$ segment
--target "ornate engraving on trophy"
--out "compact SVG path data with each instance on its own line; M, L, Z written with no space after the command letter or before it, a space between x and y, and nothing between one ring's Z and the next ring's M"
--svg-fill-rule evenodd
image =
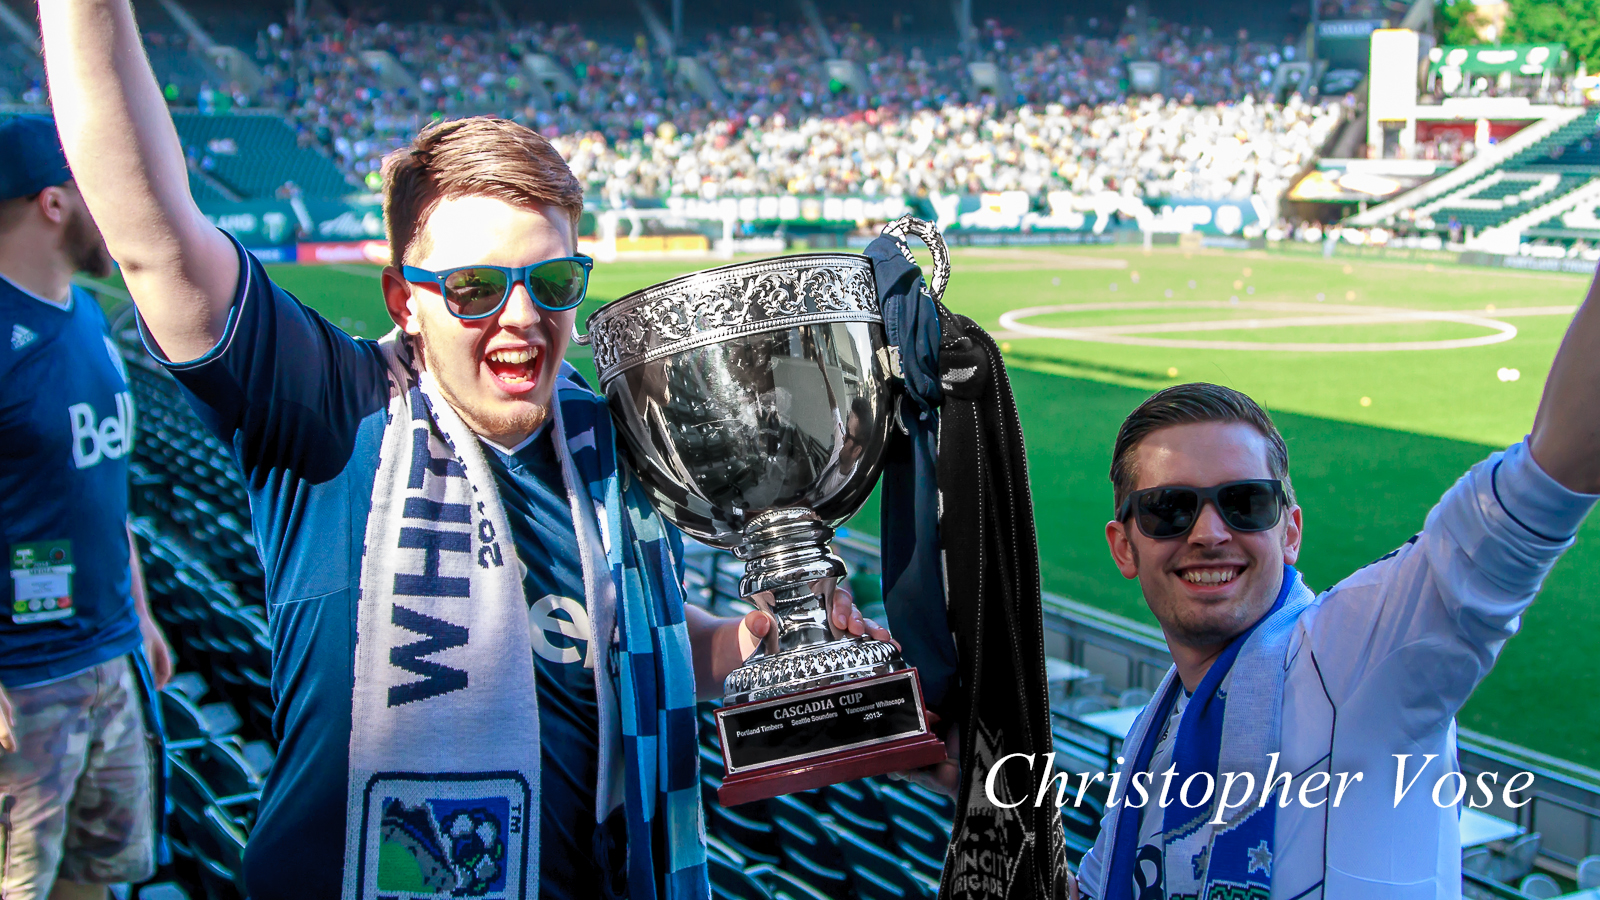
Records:
M691 536L733 552L746 565L740 593L775 620L762 645L725 680L725 706L718 713L728 774L721 793L724 802L736 803L840 780L927 764L944 758L943 744L928 732L918 680L893 645L841 631L831 624L829 599L846 566L828 549L835 527L857 512L877 481L889 435L898 371L884 332L870 260L854 254L824 252L737 264L678 278L619 299L592 315L580 343L592 342L599 375L632 468L656 508ZM813 713L757 723L763 711L797 709L815 703Z
M804 262L790 265L788 259L724 267L680 278L625 298L635 302L610 304L591 318L589 338L593 341L596 365L601 371L620 369L703 342L782 320L794 322L877 319L878 307L870 266L849 265L845 254L815 254L788 258ZM845 319L829 314L846 314Z

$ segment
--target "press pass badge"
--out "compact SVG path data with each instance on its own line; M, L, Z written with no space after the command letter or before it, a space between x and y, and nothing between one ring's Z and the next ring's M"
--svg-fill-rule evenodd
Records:
M66 619L75 615L72 593L73 560L70 540L56 540L13 545L9 571L13 582L13 600L9 610L12 621L17 624L29 624Z

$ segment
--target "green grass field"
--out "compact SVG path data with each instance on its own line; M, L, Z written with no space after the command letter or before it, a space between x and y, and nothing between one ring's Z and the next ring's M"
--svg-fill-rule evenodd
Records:
M1396 546L1420 528L1428 508L1469 465L1527 433L1557 344L1587 284L1582 277L1271 252L1199 252L1121 247L1077 250L958 250L946 302L997 333L1004 345L1028 440L1046 589L1143 621L1152 621L1135 585L1120 578L1104 549L1103 526L1110 514L1109 453L1119 423L1137 403L1155 389L1184 381L1209 380L1246 391L1271 410L1290 446L1293 478L1307 522L1301 568L1315 589L1328 586ZM1600 617L1600 521L1591 520L1460 719L1464 726L1589 765L1600 765L1600 718L1583 712L1582 698L1600 695L1600 671L1590 662ZM274 279L347 329L375 337L386 323L374 268L272 267ZM704 264L618 263L597 266L586 311L599 303ZM1024 328L1075 329L1097 337L1148 343L1107 343L1021 333L1001 326L1000 317L1011 309L1069 306L1019 320ZM1498 343L1430 349L1311 350L1273 345L1471 342L1507 333L1511 324L1516 336ZM1446 319L1421 320L1405 311L1455 314Z

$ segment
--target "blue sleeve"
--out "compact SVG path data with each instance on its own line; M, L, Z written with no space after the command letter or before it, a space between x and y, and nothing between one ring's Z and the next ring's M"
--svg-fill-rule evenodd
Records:
M240 278L224 334L213 349L191 361L174 363L164 359L140 324L147 349L168 368L186 390L197 413L211 431L234 449L247 481L254 483L262 470L285 470L317 484L341 473L350 456L361 419L386 405L388 389L383 359L375 343L351 337L269 280L260 262L234 241L240 260Z

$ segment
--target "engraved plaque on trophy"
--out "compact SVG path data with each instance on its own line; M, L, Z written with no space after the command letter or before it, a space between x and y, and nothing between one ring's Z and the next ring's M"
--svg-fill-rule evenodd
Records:
M853 253L811 253L730 265L673 279L614 301L590 316L580 343L592 343L597 370L631 466L657 510L691 536L731 551L746 564L740 592L774 621L762 645L726 678L724 705L715 713L726 767L719 798L727 806L871 775L930 765L945 758L944 744L930 732L917 675L892 644L836 629L829 613L831 585L846 574L844 563L828 549L835 527L857 512L877 482L891 425L899 372L897 355L887 344L869 258ZM935 291L948 275L947 254L935 230L919 230L935 254Z

